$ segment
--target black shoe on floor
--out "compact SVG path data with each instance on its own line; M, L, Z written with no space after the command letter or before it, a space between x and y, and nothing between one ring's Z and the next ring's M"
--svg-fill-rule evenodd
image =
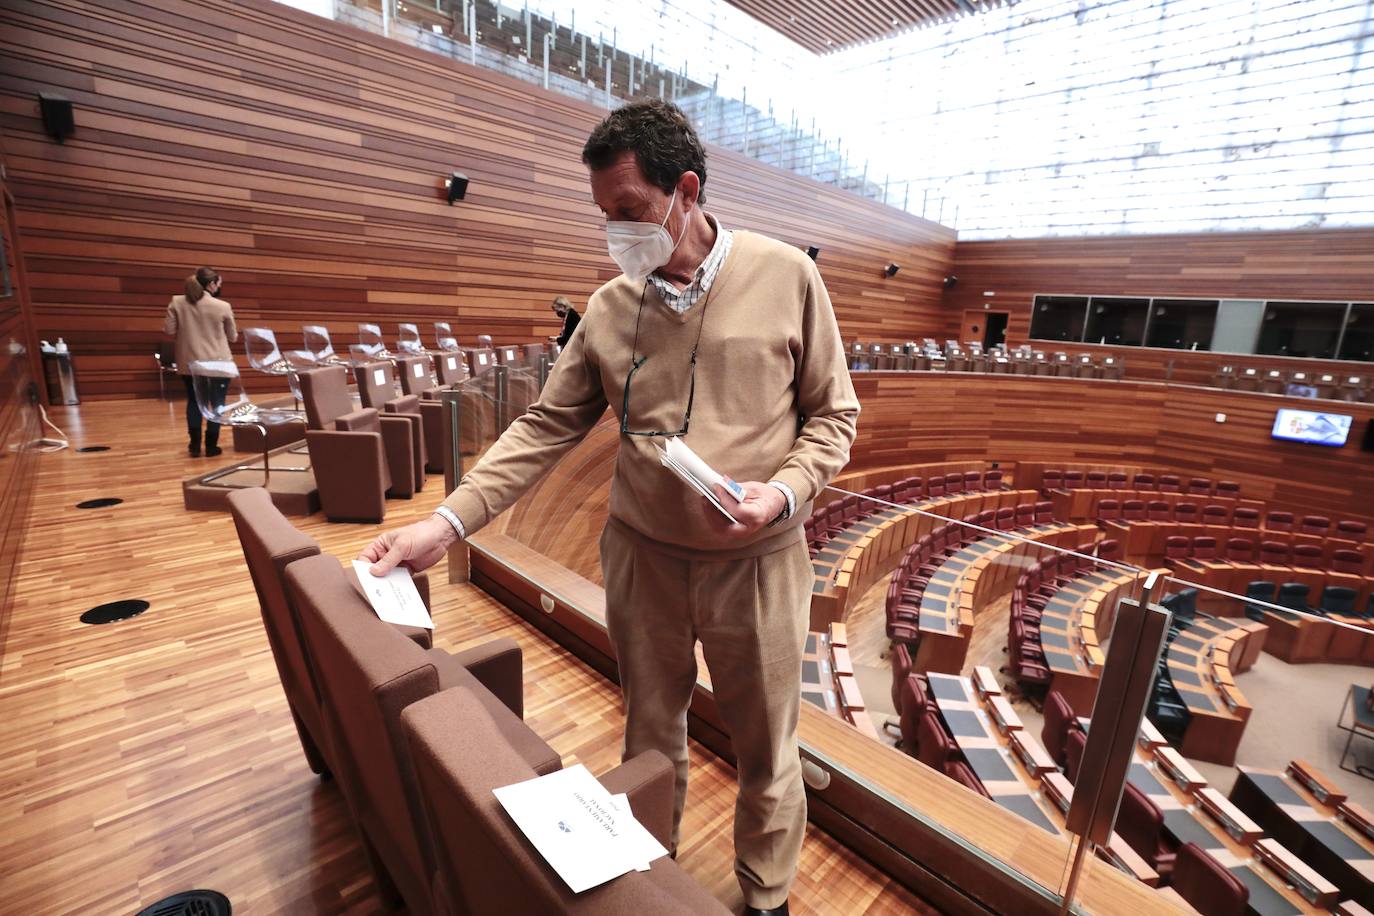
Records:
M222 454L222 449L216 446L208 446L205 450L206 457L214 458Z
M188 446L188 452L191 457L196 458L200 457L201 453L200 447L197 445Z
M744 910L745 916L788 916L789 912L787 900L784 900L779 906L765 909L756 908L751 906L746 906Z

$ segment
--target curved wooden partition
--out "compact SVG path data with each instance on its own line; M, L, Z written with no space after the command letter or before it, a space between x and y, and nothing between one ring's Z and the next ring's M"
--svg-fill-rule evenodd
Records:
M1316 402L1299 398L1144 382L951 373L864 372L853 375L862 408L847 473L936 461L997 461L1014 476L1016 462L1088 463L1166 467L1179 474L1237 481L1245 498L1264 501L1269 508L1357 519L1374 526L1374 456L1361 450L1360 442L1374 414L1374 404ZM1354 416L1350 441L1340 449L1275 440L1269 434L1279 407L1324 410Z
M1067 838L1051 834L972 792L956 789L948 778L808 703L802 703L799 730L802 755L812 776L808 780L809 817L887 872L945 910L965 911L971 902L996 912L1056 913L1057 899L1040 888L1057 888L1071 849ZM606 516L608 490L618 438L615 426L604 421L515 507L470 541L472 580L610 678L616 677L614 656L605 632L604 593L599 584L597 540ZM1091 859L1079 889L1079 902L1090 912L1172 912L1172 906L1157 893L1101 860ZM715 708L708 672L701 671L689 720L692 736L728 759L731 755L728 733ZM1016 876L1028 876L1039 888Z

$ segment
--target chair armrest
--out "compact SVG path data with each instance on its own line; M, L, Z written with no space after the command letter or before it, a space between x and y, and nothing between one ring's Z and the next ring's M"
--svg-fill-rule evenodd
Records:
M639 754L599 777L599 782L612 794L627 794L633 815L670 853L674 851L671 845L672 824L675 801L675 772L672 763L659 751L651 750Z
M422 649L427 650L432 649L432 631L422 627L413 627L405 625L394 625L396 629Z
M413 414L419 412L419 395L410 394L400 396L386 402L384 406L384 412L392 414Z
M362 408L356 411L343 415L335 419L335 429L341 431L359 431L378 432L378 412L372 408Z
M391 480L391 493L399 497L409 498L417 491L418 485L415 479L415 455L413 441L413 422L408 416L384 415L379 418L388 468Z
M503 737L523 760L539 775L546 775L562 768L561 756L484 686L456 657L441 649L431 649L425 654L436 669L441 692L460 686L471 693L488 713Z
M518 644L511 638L498 638L478 646L451 654L462 665L516 716L523 719L523 676L522 653Z

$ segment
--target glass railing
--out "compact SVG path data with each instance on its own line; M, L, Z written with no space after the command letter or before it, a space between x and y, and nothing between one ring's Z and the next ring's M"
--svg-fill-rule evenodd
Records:
M333 19L463 62L488 69L608 109L641 98L664 98L676 102L692 120L702 140L937 221L951 221L958 209L944 200L944 191L870 172L868 158L848 148L842 138L794 108L776 109L771 99L750 98L746 79L736 97L722 90L721 73L689 74L687 65L671 66L650 46L641 52L617 46L622 38L614 27L579 31L575 12L566 22L528 8L461 0L384 1L380 4L357 0L332 0ZM734 52L722 47L721 69L738 71L744 50L757 59L763 52L745 45ZM692 18L693 28L716 28L686 7L663 11ZM718 40L729 46L731 37L722 34Z
M1360 572L1319 569L1181 555L1157 522L1109 523L1067 508L1078 505L977 461L844 475L818 499L803 527L812 563L810 625L802 660L800 737L806 782L820 809L846 816L838 836L861 847L875 841L921 867L968 876L961 892L992 909L1017 910L1033 899L1052 906L1069 890L1081 912L1167 910L1171 869L1183 846L1232 872L1261 912L1316 912L1317 901L1357 896L1361 887L1323 855L1346 842L1374 862L1374 840L1359 827L1369 804L1343 813L1300 784L1295 791L1329 827L1326 847L1294 840L1244 788L1260 772L1274 793L1304 780L1324 779L1356 801L1372 794L1352 772L1368 755L1357 724L1339 732L1333 717L1340 702L1346 722L1374 720L1363 703L1369 678L1340 666L1374 663L1369 546L1359 543ZM498 583L516 608L594 666L613 674L598 556L620 436L608 416L514 507L471 540L473 576ZM702 664L692 708L693 735L728 755L714 710L709 669ZM1087 844L1068 829L1076 784L1107 793L1079 805L1119 818ZM493 393L484 384L460 424L495 433ZM1320 726L1289 728L1297 697L1318 696ZM1132 602L1169 623L1155 642L1141 641ZM1133 665L1145 672L1137 714L1121 704ZM1115 745L1120 778L1112 785L1105 750L1111 734L1127 735ZM1103 747L1088 751L1097 711L1108 715ZM1288 666L1312 662L1326 689ZM1138 827L1157 815L1159 826L1146 843ZM1323 537L1324 560L1345 548ZM480 453L480 445L461 456L464 468Z

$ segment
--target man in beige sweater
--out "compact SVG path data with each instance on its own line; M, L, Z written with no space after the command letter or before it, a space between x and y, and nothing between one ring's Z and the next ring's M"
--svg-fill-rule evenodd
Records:
M606 216L609 250L624 273L591 296L582 324L555 365L539 401L504 433L430 519L380 536L363 554L378 575L401 562L416 571L434 564L458 538L469 536L511 505L591 429L609 405L621 423L621 440L601 550L609 634L615 647L626 705L625 755L656 748L675 762L677 773L676 841L687 785L686 713L697 673L694 646L700 640L721 715L732 734L740 786L735 819L736 872L750 913L785 913L805 827L806 807L797 743L802 649L808 624L812 569L800 526L813 500L847 461L858 411L833 310L815 264L796 248L747 231L730 230L704 211L705 153L686 117L671 103L647 100L619 108L594 130L583 151L595 202ZM719 492L735 524L660 466L657 448L677 434L707 463L742 483L744 500Z

